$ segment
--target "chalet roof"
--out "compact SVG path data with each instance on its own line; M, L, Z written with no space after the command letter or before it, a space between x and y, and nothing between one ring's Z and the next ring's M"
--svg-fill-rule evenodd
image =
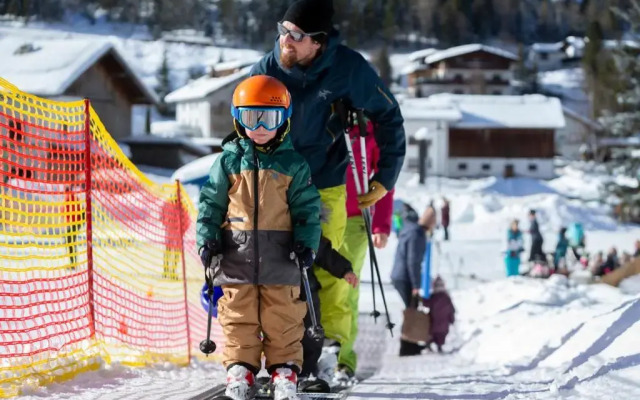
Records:
M261 59L261 55L257 54L255 56L221 62L214 62L211 60L208 62L215 71L220 71L234 69L240 69L249 66L253 65Z
M430 64L451 58L479 51L483 51L505 58L515 61L519 58L514 54L508 51L496 47L480 44L468 44L449 48L445 50L442 50L427 56L425 59L426 64Z
M536 52L537 53L548 53L561 52L563 51L564 43L562 42L556 42L554 43L534 43L531 47L532 51Z
M507 96L499 95L467 95L437 94L427 98L407 99L401 103L401 109L405 119L438 119L452 121L451 126L459 128L522 128L545 129L558 129L564 127L565 123L562 106L558 98L539 95ZM456 112L460 117L456 119Z
M420 61L426 57L435 53L439 52L439 50L434 48L426 48L428 49L424 49L413 52L409 54L408 59L411 61Z
M169 103L173 103L203 99L215 92L229 85L234 84L248 75L252 66L248 66L235 73L221 77L214 77L206 76L199 78L176 90L168 94L165 98L165 102Z
M591 119L579 114L575 111L563 105L563 112L566 117L574 119L583 124L595 130L602 129L602 126L595 121Z
M146 104L155 103L159 100L155 92L144 84L111 42L105 40L70 38L42 39L23 41L10 37L0 38L0 52L2 59L0 66L0 76L24 91L38 96L49 97L62 96L73 83L92 66L99 62L106 62L113 78L120 82L121 87L125 88L134 104Z

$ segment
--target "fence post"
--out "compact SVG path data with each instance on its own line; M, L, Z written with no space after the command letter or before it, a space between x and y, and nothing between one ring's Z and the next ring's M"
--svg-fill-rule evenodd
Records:
M88 297L90 320L90 337L95 338L95 318L93 284L93 265L92 242L92 192L91 169L91 138L90 115L90 99L84 98L84 108L85 124L84 128L85 134L85 192L86 205L85 209L86 229L87 255L88 291Z
M182 264L183 276L184 295L185 305L186 321L187 333L188 345L187 343L188 351L188 364L190 364L191 358L191 345L190 322L188 304L187 279L186 270L186 265L184 251L184 246L183 223L182 219L183 211L182 205L180 185L180 181L176 178L176 188L178 211L179 226L180 240L180 247Z

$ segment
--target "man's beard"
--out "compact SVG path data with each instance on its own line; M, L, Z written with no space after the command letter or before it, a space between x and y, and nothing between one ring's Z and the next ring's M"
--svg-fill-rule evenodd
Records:
M281 65L288 69L291 69L297 62L298 61L297 54L296 50L292 47L287 46L288 49L292 50L286 53L283 51L280 52L280 61Z

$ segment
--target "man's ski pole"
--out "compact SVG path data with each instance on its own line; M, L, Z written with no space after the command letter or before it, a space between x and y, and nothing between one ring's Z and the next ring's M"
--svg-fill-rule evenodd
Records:
M372 237L372 220L369 208L364 210L365 226L367 230L370 252L370 262L374 265L382 298L387 320L387 327L390 331L392 338L394 325L390 320L384 289L381 279L380 273ZM366 137L368 133L366 127L363 110L359 109L356 112L360 134L361 157L363 178L363 194L368 192L368 181L369 183L368 168L366 146Z
M349 122L345 103L341 103L342 107L339 105L336 109L340 116L340 117L344 124L345 129L344 136L350 159L350 163L356 189L357 195L361 195L362 191L358 173L357 172L357 168L355 163L355 159L349 133ZM373 310L370 315L373 316L375 321L377 322L377 318L380 314L376 307L375 284L374 266L371 263L371 284L373 304ZM366 219L363 211L363 219L365 219L365 227L366 225ZM369 245L369 251L371 254L371 248Z

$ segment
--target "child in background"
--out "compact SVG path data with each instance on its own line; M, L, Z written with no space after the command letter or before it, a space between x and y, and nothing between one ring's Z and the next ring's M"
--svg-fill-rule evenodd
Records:
M455 322L455 308L442 280L440 276L437 276L433 283L433 290L430 298L424 301L424 305L430 309L431 321L430 330L432 341L427 347L429 350L432 343L436 345L437 351L441 353L443 351L442 347L445 343L449 330L449 326Z

